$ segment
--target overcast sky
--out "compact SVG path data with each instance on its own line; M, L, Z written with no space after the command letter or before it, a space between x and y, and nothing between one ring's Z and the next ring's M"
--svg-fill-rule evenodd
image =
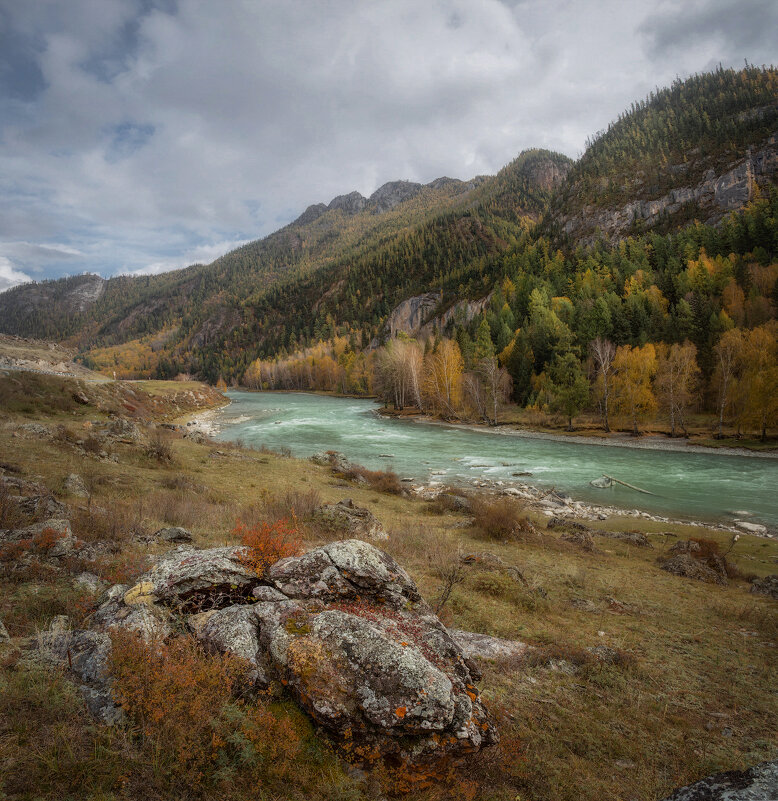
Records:
M307 205L356 189L367 196L384 182L400 178L426 182L443 175L462 178L496 171L525 148L540 146L579 156L588 137L653 88L719 64L778 63L778 2L774 0L209 0L0 0L0 289L21 281L91 271L107 276L121 272L154 272L210 260L243 242L266 235L299 215Z

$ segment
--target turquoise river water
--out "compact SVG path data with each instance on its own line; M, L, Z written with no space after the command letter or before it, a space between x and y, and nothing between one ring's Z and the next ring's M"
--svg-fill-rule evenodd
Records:
M749 511L752 521L778 527L778 460L709 452L665 451L589 444L532 437L380 417L375 413L379 405L369 400L336 398L309 394L228 391L232 403L216 417L219 438L279 450L287 447L295 456L306 457L323 450L340 450L351 461L373 469L394 469L399 475L425 482L432 480L464 485L475 479L503 480L508 483L531 483L565 492L578 500L693 520L732 521L734 512ZM655 493L648 496L620 486L598 490L588 483L604 473ZM532 472L532 477L512 477L513 472Z

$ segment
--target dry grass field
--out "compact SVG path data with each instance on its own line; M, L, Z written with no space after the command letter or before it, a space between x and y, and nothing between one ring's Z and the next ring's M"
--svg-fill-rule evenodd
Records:
M634 799L653 801L679 786L720 770L743 768L778 756L778 602L749 592L749 578L778 572L778 542L744 535L733 545L731 536L696 528L617 519L601 522L590 551L545 528L545 519L527 515L534 526L508 534L491 534L468 514L343 479L325 467L275 454L182 437L180 432L145 426L219 401L202 388L158 381L90 387L88 404L73 401L74 382L58 378L0 374L0 472L44 484L69 506L72 530L81 539L106 545L98 564L86 568L107 582L132 581L163 545L142 543L143 535L169 524L191 530L196 548L233 543L236 520L248 523L296 512L308 547L338 537L307 522L315 504L348 498L372 511L390 534L383 546L410 573L427 599L439 604L447 576L456 575L440 615L448 626L527 642L534 647L521 661L484 664L483 696L498 720L503 743L464 766L455 783L410 798L478 798L484 801ZM142 748L134 731L104 727L92 721L65 676L36 665L26 657L31 639L63 613L76 627L95 606L95 597L67 572L4 571L0 586L0 616L12 640L0 646L0 799L106 799L170 797L162 755ZM294 724L304 741L293 772L262 787L243 788L239 777L206 781L191 797L357 799L382 795L370 782L353 780L299 714ZM727 586L710 585L661 571L656 559L675 542L691 536L715 541L735 569ZM113 411L139 421L143 442L115 442L105 459L76 444ZM520 570L523 582L480 558L462 567L461 557L485 552ZM609 532L639 529L653 545L644 549L608 536ZM83 477L89 497L68 496L63 485L71 472ZM19 429L31 420L47 426L49 436ZM193 393L187 408L182 389Z

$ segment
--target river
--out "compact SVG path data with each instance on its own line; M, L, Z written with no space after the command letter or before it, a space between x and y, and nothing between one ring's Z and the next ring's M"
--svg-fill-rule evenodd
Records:
M778 527L778 460L716 453L653 450L616 447L502 434L487 429L478 430L377 416L377 404L370 400L339 398L299 393L269 393L232 390L227 393L232 403L216 416L217 437L276 450L287 448L296 456L307 457L321 450L340 450L351 461L372 469L390 469L421 482L434 480L455 484L468 484L480 478L553 487L580 500L686 519L715 522L732 521L734 512L749 511L748 520ZM598 490L588 483L604 473L655 493L648 496L620 486ZM516 472L530 472L532 476L514 477Z

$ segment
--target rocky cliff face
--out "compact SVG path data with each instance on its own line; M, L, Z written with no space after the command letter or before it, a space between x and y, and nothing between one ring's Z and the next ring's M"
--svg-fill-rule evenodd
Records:
M390 314L385 325L385 332L390 339L402 332L411 337L425 339L434 335L436 331L442 331L452 319L461 325L469 322L483 311L491 298L491 294L479 300L473 301L462 301L453 305L441 314L434 317L430 317L442 300L440 293L431 292L409 298L398 305ZM373 346L378 346L376 341Z
M637 199L619 208L601 208L591 204L572 215L561 215L556 219L564 232L581 243L590 244L597 239L599 231L606 239L613 241L626 236L637 221L646 229L689 208L705 222L715 223L727 213L741 209L753 198L755 189L775 182L778 177L778 133L773 135L757 149L748 151L726 171L717 173L711 167L705 174L703 180L693 185L682 185L659 197L652 199ZM690 168L688 164L670 165L669 170L681 181Z
M566 179L573 165L573 162L563 162L558 160L544 159L532 165L528 171L530 179L532 182L545 191L551 192L559 187Z

